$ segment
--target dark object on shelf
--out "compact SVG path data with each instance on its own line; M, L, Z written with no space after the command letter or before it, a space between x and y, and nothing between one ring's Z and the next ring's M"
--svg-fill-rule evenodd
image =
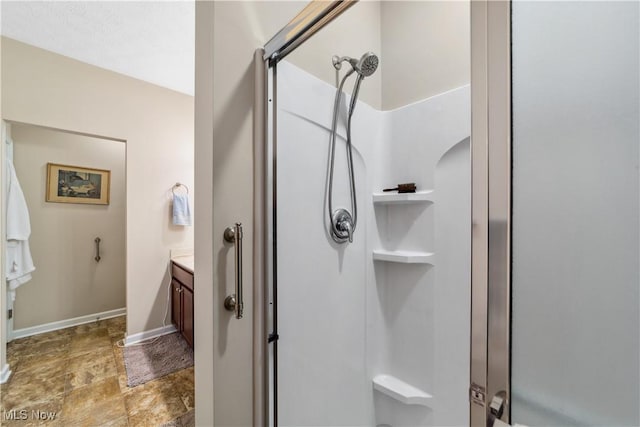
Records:
M383 191L385 192L392 191L398 191L398 193L415 193L416 191L416 187L415 183L403 183L405 184L400 184L395 188L384 189Z

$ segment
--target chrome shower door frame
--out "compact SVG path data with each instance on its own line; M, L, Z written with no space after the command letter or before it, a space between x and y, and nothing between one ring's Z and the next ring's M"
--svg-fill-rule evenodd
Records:
M278 426L277 390L278 392L277 380L278 329L277 324L277 238L276 230L277 195L277 159L276 155L277 133L277 99L276 95L277 71L277 62L266 57L263 61L265 72L265 136L265 144L263 165L265 190L264 209L264 280L265 286L264 291L265 336L267 337L266 362L264 376L267 404L265 410L264 426Z
M511 193L511 4L509 0L473 0L471 4L471 75L472 109L472 281L470 419L472 426L493 426L491 403L495 395L502 398L502 410L497 418L510 423L510 337Z

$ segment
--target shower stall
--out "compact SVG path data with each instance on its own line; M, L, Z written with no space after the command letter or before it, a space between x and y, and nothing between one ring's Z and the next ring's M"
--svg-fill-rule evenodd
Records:
M382 95L385 71L399 80L416 71L395 58L392 46L351 33L352 43L347 40L321 61L310 63L304 57L310 47L303 43L285 59L272 60L268 71L269 159L267 166L271 196L272 271L270 275L268 325L272 337L270 387L275 398L271 421L278 426L397 426L468 425L468 411L458 409L468 405L470 296L470 82L451 80L441 89L417 87L415 93ZM357 19L359 4L322 30L337 35L350 19ZM406 3L399 6L387 5L388 13L422 12L424 5ZM408 191L383 191L408 182ZM417 23L406 31L419 35ZM457 54L468 57L468 49ZM414 58L421 65L425 58ZM460 72L468 78L468 69Z
M202 345L199 352L211 351L213 375L196 382L196 388L214 391L213 412L201 424L224 425L392 427L547 425L639 426L640 422L640 176L640 95L640 5L636 2L543 2L478 0L473 2L349 1L312 1L254 55L255 77L238 65L236 91L225 81L218 82L218 94L228 105L216 112L219 137L213 147L213 230L203 228L203 247L214 251L201 256L201 275L213 255L213 318L196 324ZM257 20L270 15L260 8L218 1L213 7L221 41L228 33L241 39ZM252 262L241 262L242 250L227 244L216 252L226 226L243 221L245 242L253 242ZM236 319L222 307L235 285L239 292L245 277L244 318ZM217 62L234 68L237 48L222 43L215 45L235 61ZM239 125L248 110L253 112L253 136ZM254 83L253 109L237 101ZM198 161L210 153L210 135L205 132ZM248 23L235 33L238 15ZM200 410L207 411L209 402L201 400Z
M327 25L317 37L334 35L343 41L316 63L306 59L306 48L318 51L313 38L289 52L272 54L267 43L270 159L272 262L267 327L272 333L270 384L273 397L271 419L275 426L415 426L495 424L500 419L533 425L632 425L639 423L638 358L638 110L637 51L604 49L618 44L638 28L638 4L577 4L569 5L490 2L484 11L475 6L476 30L485 12L493 62L487 62L489 140L483 151L482 109L476 110L473 163L474 203L472 208L471 83L442 79L445 51L421 49L418 40L439 36L451 55L450 35L423 32L424 22L413 17L437 13L431 5L382 2L380 15L397 17L393 23L380 19L380 44L348 29L364 4L356 5ZM562 96L585 97L578 84L547 79L554 69L573 70L588 87L622 65L618 83L607 86L617 97L600 90L586 93L614 106L609 113L583 106L577 111L557 110L573 104ZM610 132L611 146L553 119L561 112L595 133ZM593 335L583 335L585 326L602 332L609 347L625 350L606 354L592 348ZM612 394L618 386L629 398L606 403L597 410L595 384ZM612 61L611 70L596 63L590 72L581 71L595 56L583 47L590 42ZM542 21L550 31L546 43L565 47L558 55L548 54L533 28ZM600 188L606 180L617 190L600 202L588 201L587 188ZM605 292L598 286L609 277L596 258L618 266L615 284ZM620 246L595 258L575 249L599 244ZM568 19L575 19L572 29L582 40L554 36ZM591 323L597 299L617 308ZM583 32L590 16L598 16L599 34L595 39ZM484 250L480 224L485 213L489 221ZM606 332L619 328L630 333L628 341ZM558 249L550 248L539 237L558 238ZM550 217L539 201L562 210ZM615 168L596 166L597 158L607 158ZM556 105L539 102L541 93L556 99ZM383 191L407 183L411 192ZM425 83L440 79L441 86L428 92ZM608 357L624 369L607 371ZM470 57L469 46L457 46L460 55ZM479 330L486 338L486 346L476 344ZM484 87L475 74L475 95ZM607 206L617 206L621 213L613 217ZM577 166L566 156L573 146ZM536 191L542 181L548 183L543 194ZM584 115L601 119L583 123ZM479 268L484 255L489 267ZM487 193L480 187L486 175ZM464 20L452 9L445 12ZM420 66L431 57L431 67ZM636 124L628 122L635 110ZM486 380L477 380L486 368Z
M348 133L351 100L339 106L342 121L336 132L336 150L331 149L331 114L335 88L286 61L279 62L274 73L277 123L276 166L273 173L277 201L275 224L276 235L273 316L277 316L277 355L278 417L280 425L417 425L466 424L466 414L447 411L446 406L465 404L468 372L470 204L469 149L469 86L464 86L393 111L380 111L359 100L351 123L352 169ZM408 180L416 183L416 193L383 193L383 189ZM340 215L326 215L333 197L333 208L350 216L343 220L351 230L335 242L342 231L340 220L328 223ZM434 325L448 325L448 334L441 334ZM334 168L333 192L326 181Z

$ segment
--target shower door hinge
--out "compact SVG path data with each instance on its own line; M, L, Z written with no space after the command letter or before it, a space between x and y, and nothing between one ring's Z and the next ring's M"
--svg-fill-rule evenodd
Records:
M13 309L8 309L8 319L12 319L13 317Z
M484 407L486 402L485 397L486 393L485 388L477 384L472 383L469 389L469 397L471 402L477 404Z
M271 343L278 340L279 339L279 335L275 333L272 333L268 335L268 343Z

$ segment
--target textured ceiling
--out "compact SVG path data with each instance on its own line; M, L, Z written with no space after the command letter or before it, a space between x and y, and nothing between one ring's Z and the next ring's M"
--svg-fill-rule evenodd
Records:
M34 1L11 1L1 0L1 32L4 36L88 63L187 94L194 95L195 25L195 7L193 1Z

